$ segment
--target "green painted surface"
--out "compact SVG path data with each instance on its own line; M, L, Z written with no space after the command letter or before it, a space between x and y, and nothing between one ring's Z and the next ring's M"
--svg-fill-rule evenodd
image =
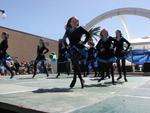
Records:
M59 79L55 79L56 75L52 75L48 78L44 75L40 75L35 77L35 79L31 79L31 75L22 76L24 75L18 75L20 76L15 76L12 80L7 77L0 77L0 85L4 87L0 87L0 101L3 102L21 106L47 112L54 113L70 113L68 112L77 113L150 113L146 111L150 110L148 106L150 104L149 100L150 94L149 86L150 77L128 77L129 82L125 82L122 80L116 83L116 85L112 85L110 80L106 80L102 83L97 82L96 78L91 78L89 77L85 78L85 88L81 89L79 79L73 89L69 89L69 85L73 77L71 76L62 75ZM139 109L135 109L136 106Z

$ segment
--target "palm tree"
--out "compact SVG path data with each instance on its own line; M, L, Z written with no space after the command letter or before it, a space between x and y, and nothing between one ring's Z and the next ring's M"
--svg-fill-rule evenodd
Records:
M89 32L91 36L90 35L91 39L88 41L93 41L94 38L97 42L98 41L97 38L98 36L99 38L100 28L101 27L93 27L95 28L91 28L89 31Z

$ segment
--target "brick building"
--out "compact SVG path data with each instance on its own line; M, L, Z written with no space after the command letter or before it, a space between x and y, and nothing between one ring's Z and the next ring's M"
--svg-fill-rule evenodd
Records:
M45 43L46 41L46 46L48 47L50 51L46 56L48 57L51 52L55 52L57 56L58 52L58 41L51 39L46 38L39 36L28 33L27 33L20 31L4 27L0 26L0 37L2 32L7 32L9 33L9 37L8 41L9 47L7 51L8 53L9 54L15 57L18 57L19 61L25 60L30 61L35 59L36 57L36 53L37 45L39 41L40 38L44 39Z

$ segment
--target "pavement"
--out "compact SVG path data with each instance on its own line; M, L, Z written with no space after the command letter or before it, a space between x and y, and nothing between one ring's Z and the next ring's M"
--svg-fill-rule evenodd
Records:
M150 76L144 76L128 75L128 82L124 82L124 79L117 81L115 85L112 85L111 80L107 79L101 82L97 82L98 78L93 78L92 76L84 78L85 82L85 88L83 89L81 88L79 78L74 88L72 89L69 88L69 85L72 79L72 75L67 75L63 74L57 79L55 78L56 74L52 74L47 78L45 74L41 74L32 79L32 75L17 75L12 79L9 78L9 76L4 76L0 77L0 108L6 109L11 111L11 113L26 113L150 113Z

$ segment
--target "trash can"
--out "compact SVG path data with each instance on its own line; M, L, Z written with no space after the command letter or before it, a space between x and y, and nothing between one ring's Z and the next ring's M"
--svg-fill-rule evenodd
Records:
M57 72L62 73L66 72L64 73L68 72L71 72L71 65L70 61L66 61L62 62L58 62L57 68Z

